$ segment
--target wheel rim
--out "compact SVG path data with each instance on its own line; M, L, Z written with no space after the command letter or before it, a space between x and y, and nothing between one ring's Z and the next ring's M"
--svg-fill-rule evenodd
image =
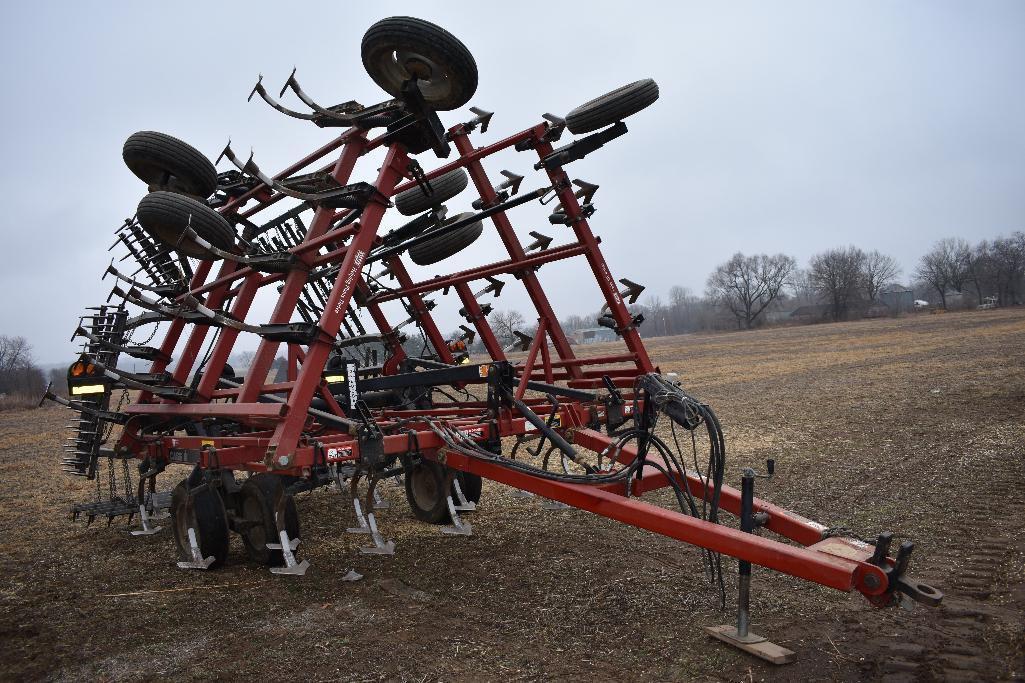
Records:
M267 541L267 536L263 508L259 500L254 496L247 496L243 503L243 513L244 519L248 522L256 522L249 526L245 530L245 538L251 546L257 549L264 549Z
M414 500L421 509L430 510L434 508L438 503L440 497L440 493L437 480L435 473L426 467L420 466L415 469L411 476L411 489Z
M373 63L381 80L385 82L385 90L394 95L399 93L404 82L413 78L417 78L417 85L425 100L429 102L438 102L448 100L454 93L451 69L416 51L387 49L382 51L376 55Z

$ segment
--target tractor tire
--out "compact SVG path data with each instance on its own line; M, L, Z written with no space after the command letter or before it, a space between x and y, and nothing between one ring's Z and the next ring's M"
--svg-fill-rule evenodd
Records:
M190 226L195 233L219 249L227 251L233 249L235 242L235 232L232 226L218 213L204 203L180 194L164 191L156 191L145 196L138 205L137 216L139 222L149 235L163 244L176 250L180 255L213 261L218 257L191 239L180 238L185 229Z
M566 117L567 128L574 134L588 133L612 124L640 111L654 103L659 98L659 89L656 82L650 78L631 83L603 95L573 109Z
M282 551L267 549L266 543L279 543L279 530L275 515L276 510L283 506L284 527L290 539L299 538L301 533L298 513L293 497L285 494L281 478L277 475L265 473L258 473L249 477L242 485L239 495L239 512L244 521L239 531L248 554L251 559L260 564L271 566L283 565L284 561Z
M432 195L426 195L419 186L408 189L396 195L393 201L399 213L405 216L413 216L438 206L462 192L468 186L468 177L465 169L459 168L430 181L430 185L433 190Z
M479 503L481 497L483 480L479 475L461 471L456 471L456 478L467 501L475 503ZM453 499L457 501L454 490L453 485Z
M447 524L452 520L447 506L448 493L445 485L448 473L445 467L433 461L423 460L405 473L404 480L406 496L415 517L422 521L433 524Z
M461 41L439 26L417 18L399 16L384 19L371 26L362 39L361 54L364 67L373 80L391 96L398 97L404 82L415 77L426 104L438 112L456 109L467 103L476 91L478 80L477 66L471 53Z
M183 480L173 489L170 508L173 535L182 560L192 561L192 556L188 534L189 527L194 528L201 554L205 558L213 555L214 560L209 568L214 569L223 565L227 558L229 547L229 532L224 503L220 495L213 488L207 487L194 491L190 495L187 480Z
M456 230L416 244L409 248L408 252L412 261L419 265L430 265L441 261L454 255L473 244L481 235L483 231L483 223L479 220ZM443 226L461 220L473 215L473 213L461 213L448 220Z
M178 138L154 131L140 131L130 136L124 144L122 153L124 161L130 170L153 190L169 191L205 199L215 192L217 185L217 174L214 164L198 150Z

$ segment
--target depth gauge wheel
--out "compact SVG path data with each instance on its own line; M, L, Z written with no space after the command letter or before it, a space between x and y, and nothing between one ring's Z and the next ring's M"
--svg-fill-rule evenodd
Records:
M250 558L263 565L279 565L285 562L281 550L271 550L266 547L266 543L279 543L279 528L275 515L275 511L282 511L284 528L290 539L300 538L299 517L293 497L285 494L280 476L266 473L257 473L250 477L243 483L239 496L239 508L243 520L238 529Z
M566 117L567 128L574 134L588 133L612 124L640 111L655 102L659 96L659 89L656 82L650 78L634 82L616 89L575 108Z
M232 226L218 213L204 203L180 194L164 191L155 191L145 196L140 202L137 209L138 221L148 234L163 244L176 250L180 255L209 260L219 258L192 239L182 238L183 233L188 226L200 237L219 249L227 252L234 248L235 232Z
M123 159L130 170L153 190L162 190L185 194L204 199L215 193L217 185L217 174L214 164L204 155L186 142L172 136L152 131L140 131L130 136L123 145Z
M472 55L463 43L447 31L432 23L411 17L400 16L383 19L371 26L363 37L361 48L362 61L367 72L375 82L393 97L399 97L403 83L414 77L426 103L435 110L444 111L456 109L467 103L475 92L478 81L477 66Z
M203 557L213 556L214 560L209 569L218 568L224 563L228 555L229 545L229 533L224 503L219 494L209 486L190 492L186 480L182 480L172 491L170 510L174 537L181 559L189 561L193 559L188 532L189 527L194 530L199 548Z
M416 518L432 524L445 524L451 521L447 505L447 472L445 467L433 461L423 460L409 471L404 478L406 497Z
M405 216L413 216L439 205L461 193L468 186L468 175L464 169L458 168L429 182L433 193L427 196L419 186L406 190L394 196L394 203L399 213Z
M457 229L437 236L416 244L409 248L408 253L412 261L418 265L429 265L439 262L456 254L473 244L483 233L483 221L476 221ZM469 212L456 215L442 224L442 228L449 224L466 218L474 214Z

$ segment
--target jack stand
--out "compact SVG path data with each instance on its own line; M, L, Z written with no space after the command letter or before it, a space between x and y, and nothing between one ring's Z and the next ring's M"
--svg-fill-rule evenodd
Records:
M177 566L182 569L208 569L215 560L213 555L203 558L201 550L199 547L194 528L189 527L187 531L192 559L189 561L178 561Z
M359 498L353 498L353 503L357 521L360 526L347 528L345 532L356 534L370 534L371 530L363 513L362 510Z
M397 474L391 478L393 485L400 488L404 488L404 482L402 474Z
M392 540L385 541L379 532L376 523L374 513L370 513L366 516L371 537L374 542L374 547L360 547L360 553L367 554L394 555L395 542Z
M269 543L265 546L271 550L281 550L285 563L285 567L273 567L269 569L271 573L279 575L296 575L300 576L305 574L310 565L309 560L304 560L298 564L294 555L294 551L298 546L300 542L299 538L293 539L289 539L288 533L284 528L279 531L280 543L276 544Z
M725 625L704 628L713 637L773 664L780 665L794 662L796 656L794 652L768 641L766 637L749 632L750 618L750 605L751 562L739 559L738 603L737 626ZM752 533L755 524L753 513L753 495L755 472L747 467L743 472L741 498L741 532ZM772 476L774 463L771 459L768 463L768 477Z
M374 509L387 509L391 507L390 502L383 499L380 494L376 487L373 490Z
M571 508L571 506L556 500L547 499L541 504L541 509L551 511L555 511L566 510Z
M454 506L454 509L461 512L466 511L476 511L476 503L467 500L460 486L458 478L454 478L453 481L453 487L459 504Z
M516 488L510 495L511 498L518 499L525 499L534 497L534 494L528 491L521 490Z
M468 522L463 522L459 516L451 495L447 497L447 503L453 525L447 526L441 528L442 534L453 535L472 535L472 525Z
M142 529L138 530L133 530L130 532L132 536L137 536L152 535L162 530L162 526L150 526L149 522L155 519L147 513L144 503L139 506Z

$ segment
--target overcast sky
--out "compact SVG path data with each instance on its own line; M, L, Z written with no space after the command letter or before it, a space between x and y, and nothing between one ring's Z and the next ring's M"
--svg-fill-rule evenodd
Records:
M481 83L471 104L496 112L488 133L473 136L479 146L535 124L546 110L558 114L629 81L652 76L660 85L660 101L627 121L631 133L568 169L571 176L600 184L592 225L615 276L637 280L661 297L677 283L700 293L710 269L736 252L788 252L804 265L813 253L849 243L895 255L907 276L931 241L953 235L976 241L1025 228L1025 2L934 2L438 3L375 3L255 2L98 3L8 3L0 31L0 90L5 100L0 119L0 180L5 193L0 270L0 334L27 336L41 363L69 361L76 348L67 341L83 308L104 301L110 286L100 282L115 228L134 211L145 190L120 160L123 140L136 130L160 130L184 139L214 159L230 136L240 154L253 149L262 168L274 172L332 138L333 134L245 100L259 73L274 93L295 65L304 89L326 105L354 98L368 105L386 98L363 71L358 48L365 28L382 17L407 13L438 23L459 37L476 56ZM593 312L601 303L596 287L581 284L587 266L581 260L544 267L539 274L559 315ZM414 275L428 276L498 260L505 254L491 229L473 248ZM510 213L522 241L538 228L563 244L572 240L568 229L547 224L547 209L533 204ZM503 167L526 175L525 191L543 184L530 155L508 152L486 163L494 178ZM528 311L522 288L514 282L494 306ZM457 325L456 302L439 314L444 331ZM250 318L263 323L272 304L263 298ZM369 181L380 159L374 157L356 168ZM449 203L451 212L469 210L469 192ZM441 114L446 126L470 117L465 110ZM440 163L429 153L418 157L427 169ZM398 217L387 217L383 229L398 225Z

